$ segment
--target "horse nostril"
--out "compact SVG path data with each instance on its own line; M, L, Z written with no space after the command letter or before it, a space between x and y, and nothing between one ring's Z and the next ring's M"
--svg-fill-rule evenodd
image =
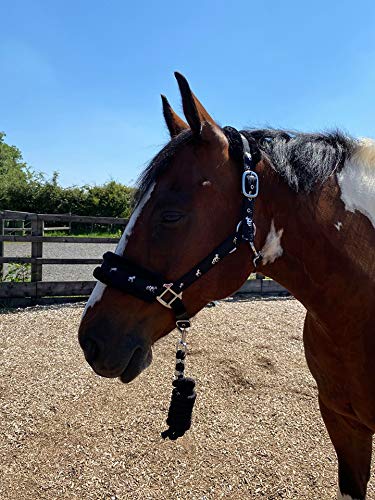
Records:
M88 363L90 364L95 361L99 353L99 349L96 343L91 339L85 339L82 344L82 348L84 352L85 357Z

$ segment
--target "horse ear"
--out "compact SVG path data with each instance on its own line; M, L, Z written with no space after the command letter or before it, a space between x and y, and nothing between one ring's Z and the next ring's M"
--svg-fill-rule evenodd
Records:
M203 123L200 137L202 140L211 144L215 144L216 147L219 147L221 151L228 151L229 145L228 141L225 135L218 125L211 123L207 121Z
M170 133L171 138L175 137L181 132L189 128L189 127L174 111L170 105L167 99L164 95L161 95L163 108L163 113L165 120L167 126Z
M196 134L200 134L202 129L202 124L206 121L212 124L216 123L208 113L200 102L196 97L191 90L189 85L185 77L179 73L175 71L175 76L177 80L179 87L182 99L184 113L192 131Z

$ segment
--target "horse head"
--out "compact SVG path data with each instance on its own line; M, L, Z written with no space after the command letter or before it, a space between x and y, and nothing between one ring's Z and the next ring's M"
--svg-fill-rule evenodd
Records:
M240 217L242 200L241 191L242 166L230 153L230 144L225 133L209 114L192 92L186 79L180 74L176 73L187 123L174 112L166 98L162 95L163 113L171 138L170 142L156 155L140 178L137 204L116 250L116 254L164 278L166 287L176 281L206 256L236 229ZM133 380L152 360L151 346L159 339L175 328L175 318L172 310L161 305L158 301L146 302L139 297L98 282L87 304L79 330L79 340L88 362L97 373L106 377L119 377L124 383ZM253 269L253 256L248 245L240 244L234 253L219 262L218 255L212 259L215 266L183 291L183 302L190 318L209 302L226 297L239 289ZM133 283L137 278L137 271L127 275L127 281ZM118 270L115 263L109 267L109 271ZM153 292L152 285L145 292Z

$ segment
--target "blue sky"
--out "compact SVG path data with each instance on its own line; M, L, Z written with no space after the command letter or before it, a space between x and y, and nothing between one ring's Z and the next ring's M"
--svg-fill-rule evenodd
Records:
M196 94L220 124L240 127L269 125L309 131L340 127L356 136L375 136L375 4L373 0L261 1L239 0L235 2L202 0L186 2L108 0L0 1L1 22L0 41L0 127L7 135L7 141L18 146L31 166L50 175L58 169L62 185L103 183L111 178L129 184L133 183L146 163L168 139L161 112L160 93L165 93L176 110L182 111L173 71L178 70L186 76Z

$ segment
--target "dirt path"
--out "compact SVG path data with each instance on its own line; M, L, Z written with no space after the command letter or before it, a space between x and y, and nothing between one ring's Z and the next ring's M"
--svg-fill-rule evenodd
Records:
M48 499L182 499L270 499L288 498L308 500L336 498L336 459L319 414L315 384L305 365L301 334L304 312L303 307L293 299L220 302L216 308L206 308L196 318L190 336L191 348L186 371L197 379L198 395L192 430L178 442L165 442L160 439L169 403L176 334L172 334L155 345L153 365L134 382L126 386L115 380L102 379L94 374L84 360L76 340L76 332L82 310L82 306L65 306L31 309L0 315L0 496L1 500ZM375 498L374 480L369 489L369 498Z

